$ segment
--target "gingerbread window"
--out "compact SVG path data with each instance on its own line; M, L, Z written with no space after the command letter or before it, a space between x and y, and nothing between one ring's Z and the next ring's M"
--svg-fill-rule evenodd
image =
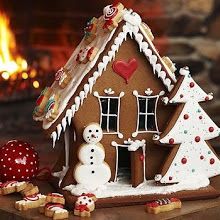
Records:
M94 97L95 95L98 99L100 108L100 126L101 126L103 130L103 134L117 134L119 138L122 138L124 136L120 133L119 128L120 108L120 100L124 95L124 93L122 92L118 95L120 96L111 96L111 94L107 94L107 96L101 96L97 93L99 92L94 92Z
M152 90L150 93L148 89L145 93L148 95L139 95L137 91L133 91L133 93L136 97L137 101L137 114L138 112L137 118L136 131L132 133L132 137L136 137L138 134L139 133L148 133L146 132L153 133L157 133L159 132L158 128L157 119L157 109L158 101L159 97L162 93L158 95L150 95L152 94Z

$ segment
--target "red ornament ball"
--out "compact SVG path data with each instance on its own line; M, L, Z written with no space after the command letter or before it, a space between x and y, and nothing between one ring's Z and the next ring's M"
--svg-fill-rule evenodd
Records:
M204 158L203 154L202 156L201 154L200 159L203 160Z
M194 82L191 82L190 84L190 88L193 88L195 86Z
M215 159L213 157L212 159L211 157L210 162L211 165L215 163Z
M201 116L199 116L200 121L203 117Z
M184 118L186 121L189 117L189 115L188 114L184 114Z
M181 162L183 163L181 164L186 164L187 163L187 159L186 158L182 158Z
M185 96L182 94L180 94L180 98L183 98Z
M173 179L170 175L169 180L171 181Z
M200 140L201 140L199 136L196 136L195 139L196 142L200 142Z
M214 130L214 128L213 127L209 127L209 132L213 132Z
M174 144L174 139L172 138L169 139L169 144Z
M29 180L35 177L38 171L39 167L39 159L38 154L33 148L31 145L25 142L16 140L12 140L7 143L0 148L0 179L2 182L7 181L13 180L20 181Z

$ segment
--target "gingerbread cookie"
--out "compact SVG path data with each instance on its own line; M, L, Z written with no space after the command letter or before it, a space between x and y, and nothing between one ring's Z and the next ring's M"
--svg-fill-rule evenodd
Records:
M16 187L17 181L8 181L2 184L1 185L1 191L2 195L5 195L10 194L16 192Z
M86 47L80 50L77 56L76 61L79 63L84 63L84 64L88 62L88 61L92 61L95 57L98 51L98 48L89 46Z
M39 193L39 189L38 186L34 186L32 183L28 183L26 187L20 192L22 195L28 197L26 196L31 196Z
M40 207L40 206L45 204L46 198L46 196L41 194L34 194L36 195L27 196L23 198L25 199L17 201L15 203L15 208L20 211L24 211L29 209L36 208Z
M181 208L181 201L179 199L175 198L168 198L164 199L160 199L153 202L147 203L146 206L146 210L148 213L157 214L163 212L165 212L170 211L174 209Z
M53 220L63 219L67 219L69 217L69 213L65 208L64 210L64 206L61 204L51 203L47 203L49 204L46 204L44 209L45 213L44 211L45 216L53 218Z
M44 114L44 110L47 102L52 92L52 88L48 87L46 87L41 93L36 102L36 106L33 113L33 117L39 117L43 115Z
M103 11L104 18L105 22L103 26L103 29L106 30L111 31L118 26L118 24L121 20L123 14L122 12L124 8L124 6L120 3L119 3L115 5L109 5L104 8Z
M94 211L95 207L95 203L93 199L97 200L96 199L96 198L94 194L83 194L82 196L78 197L77 202L76 200L74 211L74 215L82 217L90 217L92 211Z
M46 105L44 110L45 112L45 118L49 121L53 121L55 119L59 112L58 110L59 106L59 95L55 94L53 94L49 99Z
M16 192L20 192L26 188L28 184L27 182L23 181L21 182L17 182L15 186L16 188Z
M49 203L55 203L64 205L65 203L65 201L64 196L58 193L49 193L46 198L46 201Z
M38 209L39 211L39 213L44 214L45 212L45 204L41 204L43 205L40 205Z
M87 25L84 29L85 38L85 42L88 44L92 42L95 39L96 35L97 27L98 19L94 17L88 22L87 21Z
M96 194L90 193L82 193L81 197L82 196L86 196L90 198L95 202L97 201L97 199L95 195Z
M28 184L24 181L20 182L16 181L8 181L6 182L1 184L1 194L4 195L10 194L15 192L19 192L25 189L27 185Z
M57 81L59 86L63 89L64 88L67 86L70 81L72 77L69 71L64 67L61 68L56 72L55 77L55 81Z

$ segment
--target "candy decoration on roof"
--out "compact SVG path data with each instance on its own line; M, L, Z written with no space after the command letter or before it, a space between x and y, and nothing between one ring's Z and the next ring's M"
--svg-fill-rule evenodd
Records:
M30 180L36 176L38 172L39 166L39 159L38 154L31 145L26 142L15 140L13 140L8 142L0 148L0 179L3 181L9 181L13 180L18 181Z
M62 67L56 72L55 77L55 81L57 81L59 85L62 89L66 87L71 79L72 78L70 73L66 68Z
M86 47L85 48L80 50L77 56L76 61L80 63L84 63L84 64L88 62L88 61L92 61L96 55L98 51L99 50L95 47L88 46Z
M59 95L55 95L55 94L51 96L48 101L46 105L44 111L45 111L45 115L47 116L45 116L48 121L51 121L55 119L59 112L58 113L59 101Z
M203 175L206 179L220 174L220 161L207 141L220 135L220 130L216 124L209 117L199 104L199 102L210 100L213 98L212 94L206 94L192 78L188 67L184 67L180 71L181 76L178 81L176 87L170 95L168 99L169 104L184 103L178 107L166 130L159 136L159 143L173 146L171 153L166 162L162 171L162 175L160 181L162 183L175 183L183 181L188 178L196 178Z
M95 39L96 35L97 27L98 19L94 17L88 22L87 21L87 25L84 29L85 37L85 39L88 44L92 42Z
M124 8L124 6L120 3L119 3L115 5L109 5L104 8L103 11L104 18L105 22L102 29L112 31L113 29L117 27L119 22L120 22L122 16L122 12Z
M33 117L39 117L43 115L44 111L44 109L49 98L52 91L53 90L49 87L46 87L41 93L36 102L36 106L33 113Z
M151 30L147 24L143 22L141 25L143 28L145 33L149 38L152 42L154 40L154 36L152 32L151 31Z

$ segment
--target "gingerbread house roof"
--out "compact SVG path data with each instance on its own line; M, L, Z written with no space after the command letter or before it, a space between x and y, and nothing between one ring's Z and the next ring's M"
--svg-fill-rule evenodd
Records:
M52 91L56 94L59 93L59 97L60 101L58 109L58 113L52 121L47 120L45 115L39 117L35 116L34 119L37 121L42 121L43 127L45 129L51 130L51 127L56 128L51 133L51 137L53 140L53 147L55 144L56 140L59 140L60 134L66 130L67 122L70 126L73 117L83 103L84 99L87 99L88 94L92 92L93 86L105 70L109 62L113 60L122 43L126 40L127 36L129 36L137 42L140 52L144 54L149 63L151 64L154 74L161 80L168 91L172 90L176 81L176 78L174 74L175 67L170 59L166 57L161 58L153 43L153 36L148 26L142 22L141 17L130 9L125 9L120 3L119 7L111 5L104 8L102 16L97 19L92 19L89 25L94 22L95 28L95 34L93 39L88 41L88 33L85 32L85 36L76 48L68 61L63 68L72 76L64 89L59 86L59 82L55 80L51 87ZM82 48L86 48L91 51L90 49L95 48L97 52L93 58L86 63L83 62L84 54L79 58ZM87 82L83 86L83 90L76 94L77 88L82 84L83 80L87 75L94 68L93 76L89 77ZM109 42L113 42L107 54L103 55L106 46ZM111 19L112 14L114 18L117 17L117 21ZM72 100L71 97L75 97L73 102ZM71 100L71 107L68 109ZM78 62L80 58L82 62ZM57 122L61 120L61 124ZM119 27L120 29L118 34Z

